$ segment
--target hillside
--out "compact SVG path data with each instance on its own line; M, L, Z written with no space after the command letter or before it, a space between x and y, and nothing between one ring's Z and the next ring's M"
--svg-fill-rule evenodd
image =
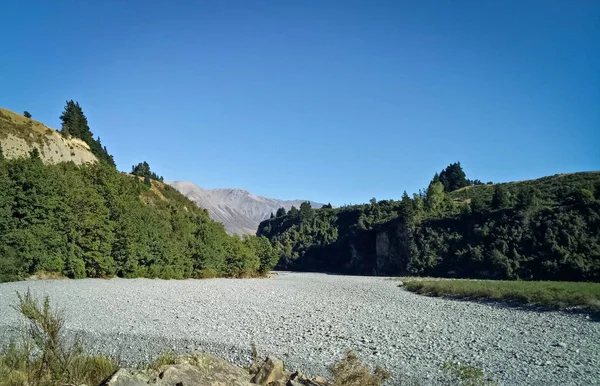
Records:
M93 163L98 161L97 157L93 155L88 144L82 140L74 137L66 138L61 135L59 131L48 127L37 121L30 119L6 109L0 108L0 141L5 157L10 159L21 157L27 157L31 151L35 148L39 150L41 159L46 163L55 164L62 162L74 161L77 164Z
M212 219L223 224L228 233L242 235L255 235L260 222L269 218L271 214L275 214L279 208L283 207L288 211L293 205L298 209L304 200L282 200L258 196L242 189L229 189L225 188L213 189L204 189L190 182L184 181L175 181L168 183L201 207L207 209ZM312 208L321 208L323 204L310 201Z
M112 158L97 140L90 139L100 154L105 156L99 161L83 162L94 157L81 149L79 158L64 159L71 161L80 160L81 165L71 162L62 162L48 155L53 146L67 146L77 143L77 139L63 140L60 134L38 123L2 110L2 140L0 150L0 281L19 280L41 272L48 272L73 278L96 277L146 277L175 278L256 275L268 271L276 262L271 246L265 238L249 237L242 239L228 235L222 225L210 219L206 210L200 208L170 186L155 180L121 173L111 164ZM92 138L87 124L69 127L71 133L77 133L76 129L81 128L87 137ZM9 145L20 140L25 142L19 153Z
M388 201L330 209L324 209L266 220L260 224L257 234L268 237L281 256L280 268L286 269L384 275L421 275L507 279L572 280L600 280L600 172L583 172L545 177L540 179L499 184L474 185L466 183L452 191L445 191L443 174L436 175L425 192L410 197L405 193L400 201Z

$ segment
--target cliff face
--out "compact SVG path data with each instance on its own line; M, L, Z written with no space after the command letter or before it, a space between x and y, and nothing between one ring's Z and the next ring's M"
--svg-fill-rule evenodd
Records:
M0 108L0 143L5 158L12 158L27 157L31 151L35 148L39 149L40 156L44 163L51 164L72 161L77 164L94 163L98 161L97 159L91 152L88 145L84 142L76 138L64 138L59 131L48 127L37 121L25 117L21 115L5 109Z

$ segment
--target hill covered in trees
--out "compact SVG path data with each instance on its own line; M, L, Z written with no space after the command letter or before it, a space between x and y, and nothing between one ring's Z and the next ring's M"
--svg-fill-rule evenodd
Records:
M600 281L600 171L551 176L535 180L496 184L467 179L459 163L455 163L434 176L426 190L410 196L405 192L400 200L371 200L370 204L348 206L335 209L327 206L316 211L303 204L299 210L284 212L260 224L257 234L268 237L281 256L279 268L286 269L384 275L422 275L477 278Z
M44 163L37 145L46 141L43 137L33 144L27 156L12 155L8 158L0 145L0 281L17 280L41 271L56 272L72 278L117 276L175 278L252 275L268 271L278 260L267 238L261 237L248 237L243 239L228 235L222 226L209 218L207 211L198 207L174 189L152 178L158 177L144 161L137 170L138 178L117 171L107 149L101 146L99 139L94 139L78 104L69 101L62 116L64 122L62 134L66 141L79 140L87 144L96 157L93 161L79 165L73 162ZM24 121L26 117L3 119L0 129L0 137L21 130L20 136L55 135L53 130L31 133L37 126Z

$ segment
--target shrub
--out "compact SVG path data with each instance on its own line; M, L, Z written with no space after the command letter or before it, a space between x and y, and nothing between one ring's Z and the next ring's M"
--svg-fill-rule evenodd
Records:
M22 335L22 341L18 344L12 343L5 354L0 357L0 379L2 384L7 386L26 385L55 386L63 385L98 384L116 370L117 366L113 361L105 357L84 355L80 341L77 337L69 343L65 342L63 332L64 320L61 313L51 310L48 296L42 302L35 299L28 290L24 295L18 293L19 305L15 308L27 319L27 326Z

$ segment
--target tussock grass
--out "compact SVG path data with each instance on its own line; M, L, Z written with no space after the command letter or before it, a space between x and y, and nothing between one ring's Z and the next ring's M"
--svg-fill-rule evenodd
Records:
M353 351L349 351L343 359L333 364L330 368L330 370L333 376L332 386L378 386L383 385L385 381L391 378L391 374L378 365L373 372L365 365L361 363L359 357Z
M493 299L515 301L527 304L561 308L580 306L589 308L595 311L600 311L600 283L573 282L535 281L506 281L484 280L472 280L454 279L450 280L430 279L423 279L415 280L408 278L402 280L407 290L417 293L435 296L455 296L482 299Z

